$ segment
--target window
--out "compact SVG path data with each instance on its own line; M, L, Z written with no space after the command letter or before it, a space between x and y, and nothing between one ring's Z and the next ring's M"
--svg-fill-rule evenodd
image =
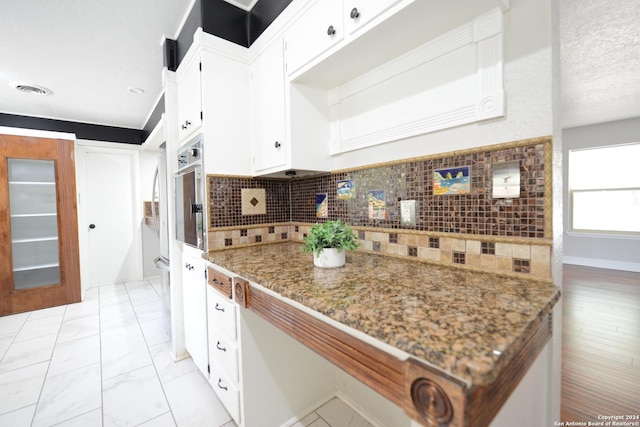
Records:
M571 230L581 232L603 232L627 234L640 234L640 143L632 144L569 151L569 189Z

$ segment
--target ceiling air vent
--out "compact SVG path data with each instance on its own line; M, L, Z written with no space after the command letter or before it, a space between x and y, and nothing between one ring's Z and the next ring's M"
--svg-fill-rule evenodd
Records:
M22 83L11 83L10 85L20 92L30 93L31 94L44 96L53 94L51 90L44 87L33 85Z

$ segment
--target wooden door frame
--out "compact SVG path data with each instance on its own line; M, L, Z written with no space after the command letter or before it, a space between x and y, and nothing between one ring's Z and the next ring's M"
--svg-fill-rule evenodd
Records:
M53 285L28 289L14 290L13 286L11 258L0 264L0 277L3 282L0 286L0 315L4 315L78 302L81 300L81 281L79 263L79 257L74 142L68 139L46 138L8 134L2 134L0 138L0 153L3 157L29 158L55 161L56 189L60 283ZM5 254L11 255L11 230L8 203L3 203L0 207L0 245L10 248ZM6 163L0 165L1 181L6 183L0 190L0 200L8 201L8 179Z
M88 232L89 214L85 200L87 192L86 177L86 155L90 153L115 154L127 155L132 158L133 169L131 173L132 183L132 196L134 200L134 209L132 213L134 224L141 224L143 216L143 206L140 193L140 179L139 150L138 146L131 148L114 148L112 144L95 141L88 141L78 140L76 144L77 154L76 166L77 170L77 182L79 206L78 207L79 243L81 255L80 260L80 268L84 292L90 284L90 266ZM137 253L136 262L136 280L143 280L142 237L141 232L136 234L135 248Z

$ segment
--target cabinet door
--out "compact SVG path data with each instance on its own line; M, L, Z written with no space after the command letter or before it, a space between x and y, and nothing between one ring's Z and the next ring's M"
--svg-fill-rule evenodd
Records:
M342 0L322 0L315 3L299 20L295 22L285 36L286 62L286 69L289 74L293 73L316 57L320 55L343 39L344 34L342 10L343 10Z
M254 171L260 171L285 165L287 160L286 151L288 147L286 136L283 50L282 41L279 39L260 55L252 65L251 76L251 137L253 152L253 165Z
M202 101L204 142L204 166L206 173L237 175L251 175L249 115L249 68L248 64L226 56L220 53L214 53L205 50L201 54Z
M182 263L183 274L182 281L184 312L185 346L192 358L194 363L203 374L208 378L208 350L207 327L207 306L206 281L204 273L205 269L204 260L188 256L183 254Z
M200 62L199 57L185 65L184 74L181 74L178 81L178 115L179 139L181 142L193 135L202 125L201 79Z
M345 27L348 34L352 34L395 4L402 0L344 0Z
M0 316L4 315L62 305L80 301L80 282L75 180L75 169L73 161L73 141L4 135L0 135L0 197L0 251L3 255L0 261Z

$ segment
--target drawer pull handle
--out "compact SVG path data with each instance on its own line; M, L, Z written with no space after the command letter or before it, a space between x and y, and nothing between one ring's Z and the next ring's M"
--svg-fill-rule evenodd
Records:
M357 8L353 8L350 13L350 18L353 19L357 19L360 15L360 14Z
M216 303L215 308L217 310L223 312L225 311L224 307L220 307L218 303Z
M221 348L221 344L220 341L217 341L216 348L221 351L226 352L226 348L222 347Z
M224 284L222 282L215 278L212 279L212 284L220 285Z
M327 30L327 35L332 36L336 34L336 32L335 28L331 25L330 25Z
M227 391L228 391L228 387L222 385L222 381L221 378L219 378L218 383L219 384L217 384L219 388L224 390Z

